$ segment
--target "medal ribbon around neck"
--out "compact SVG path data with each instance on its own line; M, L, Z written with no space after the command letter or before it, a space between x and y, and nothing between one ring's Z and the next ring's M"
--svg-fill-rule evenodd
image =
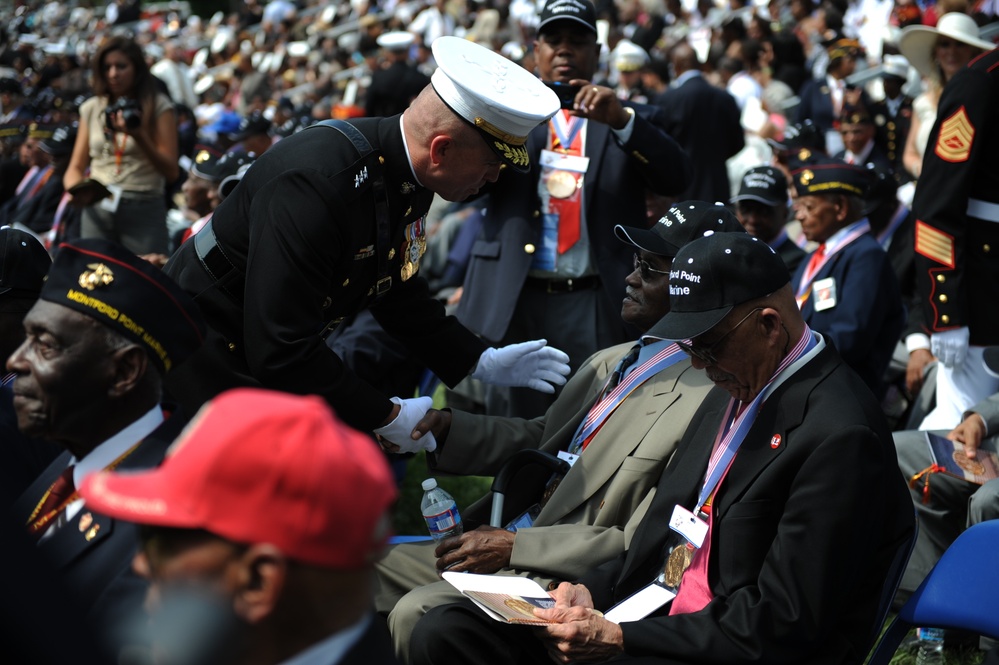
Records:
M636 389L652 376L670 367L687 357L677 344L670 344L628 374L614 389L591 408L586 417L580 425L569 451L576 455L584 448L587 441L602 425L620 404Z
M44 532L51 522L59 516L67 507L80 498L78 488L59 505L44 515L40 516L38 514L41 508L45 503L51 492L51 485L36 505L26 523L30 533L35 534ZM112 471L124 461L143 441L140 441L127 450L104 469L106 471Z
M703 485L693 512L697 515L713 495L734 459L737 452L755 421L758 412L769 393L769 388L777 377L789 366L814 348L817 343L811 331L806 327L805 333L786 357L782 361L768 382L752 402L739 415L737 411L738 400L731 398L716 439L717 444L709 462Z
M561 112L555 114L552 118L550 124L560 147L564 150L570 150L573 143L584 125L585 119L577 116L566 116L566 114Z
M809 297L812 282L829 260L837 253L871 230L868 220L865 218L847 227L848 232L838 241L834 245L826 244L824 256L812 270L806 269L802 275L796 295L796 300L800 310Z

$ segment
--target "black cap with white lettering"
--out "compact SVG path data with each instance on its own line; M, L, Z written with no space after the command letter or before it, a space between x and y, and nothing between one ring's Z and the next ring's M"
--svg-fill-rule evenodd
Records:
M715 327L736 305L769 295L789 283L790 279L785 263L766 243L746 234L734 233L719 233L694 240L683 247L674 259L669 279L670 297L670 312L649 331L647 335L669 340L683 340L692 339Z
M746 232L738 220L728 209L720 204L694 200L675 203L651 229L646 229L619 225L615 226L615 234L621 241L650 253L666 257L674 257L682 246L694 239L717 232Z

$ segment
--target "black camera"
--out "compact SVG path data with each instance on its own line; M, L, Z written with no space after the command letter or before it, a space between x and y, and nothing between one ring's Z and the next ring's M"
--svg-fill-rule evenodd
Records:
M576 96L581 87L559 82L544 82L546 86L553 90L559 98L561 108L566 109L573 109Z
M116 131L113 119L115 114L119 111L121 111L125 126L130 130L134 130L140 127L142 120L142 110L140 105L136 100L124 97L119 99L114 103L106 108L105 113L106 126L111 132Z

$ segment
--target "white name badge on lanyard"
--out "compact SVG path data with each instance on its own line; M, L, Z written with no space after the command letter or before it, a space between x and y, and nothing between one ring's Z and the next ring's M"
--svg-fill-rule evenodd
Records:
M834 278L830 277L814 281L812 285L813 307L815 311L823 311L835 307L837 303L836 283Z
M111 184L106 186L112 195L103 199L98 204L101 209L111 213L115 213L119 205L123 191L122 186Z
M579 458L579 455L572 454L566 451L559 451L557 455L559 459L566 461L571 468Z
M690 543L697 548L701 547L708 531L708 524L681 505L676 505L669 522L669 527L681 535Z
M569 155L549 150L542 150L539 162L542 166L556 170L570 171L578 173L586 173L589 162L589 158L584 156Z

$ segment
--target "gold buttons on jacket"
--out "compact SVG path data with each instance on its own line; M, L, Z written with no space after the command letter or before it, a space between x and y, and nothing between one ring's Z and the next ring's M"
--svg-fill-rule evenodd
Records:
M943 324L948 324L950 320L949 316L945 314L940 317Z
M535 210L534 212L533 210L533 216L534 218L538 218L540 216L540 212L539 210Z
M947 280L946 279L945 275L941 274L936 275L936 279L939 283L943 283Z
M349 278L348 278L343 281L342 285L345 287L349 284L350 281Z
M984 246L983 244L983 250L985 253L989 253L991 248L989 244L985 244Z
M528 243L529 244L525 244L524 249L525 253L529 254L533 254L536 250L536 248L534 244Z
M948 298L946 294L941 294L938 299L942 303L946 303L948 302Z

